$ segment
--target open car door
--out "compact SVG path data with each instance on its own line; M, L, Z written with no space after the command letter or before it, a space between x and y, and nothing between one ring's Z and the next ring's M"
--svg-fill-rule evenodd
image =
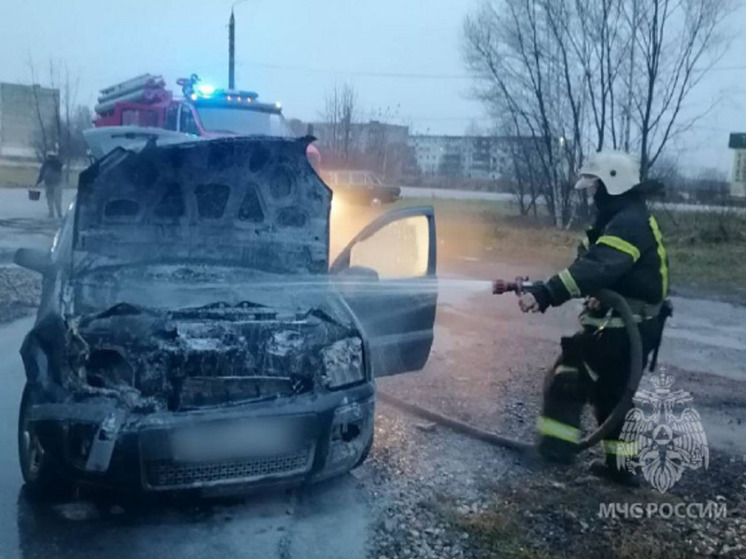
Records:
M432 344L437 297L436 258L436 231L433 207L414 207L390 211L376 219L361 231L338 256L330 268L330 273L336 277L341 292L362 326L370 351L374 376L379 377L420 370L426 364Z

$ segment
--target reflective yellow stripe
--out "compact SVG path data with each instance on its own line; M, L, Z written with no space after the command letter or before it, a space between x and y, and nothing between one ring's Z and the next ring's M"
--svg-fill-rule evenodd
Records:
M563 284L567 290L571 297L581 297L581 292L569 270L565 269L559 273L559 277Z
M639 259L641 255L639 250L635 246L621 238L620 237L604 235L598 239L597 244L604 244L632 256L634 263Z
M608 319L601 317L600 318L592 317L586 314L581 314L579 319L582 326L599 327L603 326L606 328L624 328L625 326L624 322L620 317L615 317ZM637 315L633 315L636 322L642 321L641 317Z
M578 443L580 439L580 430L574 427L557 421L551 418L543 416L540 416L538 422L538 429L540 434L572 443Z
M619 456L638 456L637 442L628 442L613 440L602 440L602 447L605 454L613 454Z
M663 244L662 234L661 233L657 222L654 216L650 216L649 223L655 238L657 245L657 251L660 261L660 272L662 280L662 296L663 298L667 297L669 285L667 254L666 250Z
M577 368L575 367L570 366L566 365L558 365L554 370L555 374L568 373L577 373L579 372Z
M585 368L586 371L591 378L594 382L598 380L599 376L584 360L583 364Z

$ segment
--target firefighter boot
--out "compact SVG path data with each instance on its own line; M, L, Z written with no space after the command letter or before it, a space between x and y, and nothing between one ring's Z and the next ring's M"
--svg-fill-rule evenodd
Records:
M583 402L580 395L579 380L579 368L566 364L561 358L548 375L545 385L543 410L538 422L538 428L540 436L538 451L541 456L549 461L567 464L572 463L577 449L577 444L580 439L580 432L579 428Z
M597 459L592 461L589 468L592 474L603 478L613 482L627 487L636 488L640 486L639 480L633 471L631 471L625 467L620 467L617 461L617 455L609 452L605 454L605 460Z

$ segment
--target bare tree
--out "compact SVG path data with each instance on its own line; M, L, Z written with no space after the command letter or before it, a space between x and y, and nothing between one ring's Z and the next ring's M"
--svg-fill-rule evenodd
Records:
M502 126L532 141L533 188L540 192L556 225L566 225L573 219L577 206L572 190L573 177L589 150L620 149L639 153L643 179L675 136L688 129L701 114L682 116L682 110L689 95L702 80L726 43L720 30L724 19L730 11L731 0L485 0L480 8L464 22L464 57L476 80L475 92ZM513 157L526 156L521 150L513 150Z
M551 19L565 16L552 6L552 0L518 0L507 2L485 2L477 14L466 19L464 27L465 53L468 66L479 80L475 94L485 102L493 114L507 115L517 135L531 138L533 163L540 163L534 175L534 187L545 200L550 215L557 225L565 225L570 218L572 186L571 175L582 157L582 143L578 141L583 125L583 88L579 86L577 73L573 68L567 33L561 22Z
M40 88L36 85L37 73L33 60L29 57L29 69L32 82L32 100L37 121L37 129L34 135L34 145L37 156L41 161L47 151L58 151L66 170L66 179L69 183L72 164L75 160L84 158L86 154L86 144L81 132L92 126L92 116L89 108L78 104L79 77L72 77L66 64L49 60L49 87L52 92L51 114L46 114L50 104L44 100L40 94Z
M641 75L637 91L631 92L638 122L640 142L641 174L644 178L661 155L671 139L678 133L688 129L700 115L695 115L684 121L680 115L685 101L721 55L726 44L725 38L720 32L723 21L731 11L731 3L726 0L647 0L633 5L637 9L634 39L641 53L640 67L633 70Z
M87 154L88 147L83 134L84 131L92 127L93 116L90 107L83 105L76 105L72 113L72 117L69 123L68 128L70 135L69 151L71 159L84 159Z
M328 136L326 140L334 158L340 162L347 163L354 155L357 148L357 140L356 127L359 119L358 115L357 94L354 88L349 83L341 86L336 86L328 92L325 101L325 109L322 115L328 129Z
M398 181L407 170L417 166L414 150L409 144L409 130L412 124L401 117L401 106L397 104L392 106L380 107L370 111L368 121L364 126L361 141L363 145L363 156L361 162L366 169L373 171L386 180L393 182Z
M56 150L59 144L59 127L58 123L59 107L59 92L53 92L52 104L54 105L53 114L51 115L46 114L46 105L40 90L40 86L37 81L37 72L32 58L29 56L28 63L31 81L32 96L32 100L36 122L36 128L33 133L32 144L38 160L42 162L47 152Z
M532 214L535 219L538 215L537 200L539 196L538 187L540 180L536 170L541 168L540 160L535 150L535 145L532 139L521 137L517 128L511 127L511 122L506 122L500 129L504 131L506 148L509 164L502 172L502 178L507 181L509 190L513 193L521 216Z
M66 169L66 182L70 183L71 163L85 154L79 152L80 145L73 140L77 131L75 126L81 123L76 121L76 113L80 116L77 105L77 101L79 85L79 77L71 79L70 73L67 64L56 64L50 60L50 82L54 88L61 92L60 102L56 106L59 112L56 119L57 125L57 134L60 140L59 150Z

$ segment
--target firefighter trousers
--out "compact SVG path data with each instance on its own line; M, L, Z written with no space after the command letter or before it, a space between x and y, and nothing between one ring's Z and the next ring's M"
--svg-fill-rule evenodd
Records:
M584 404L592 404L598 425L605 421L617 406L626 389L629 377L630 358L628 337L624 328L616 327L597 331L593 328L586 328L572 336L561 338L562 353L545 378L543 408L538 423L540 437L539 452L549 460L566 463L571 462L576 452L576 446L581 438L580 422ZM640 323L640 331L643 343L644 367L647 362L647 357L657 343L660 335L660 323L658 318L651 318ZM602 443L607 462L611 466L617 468L617 454L625 451L625 445L618 440L623 424L623 418Z

